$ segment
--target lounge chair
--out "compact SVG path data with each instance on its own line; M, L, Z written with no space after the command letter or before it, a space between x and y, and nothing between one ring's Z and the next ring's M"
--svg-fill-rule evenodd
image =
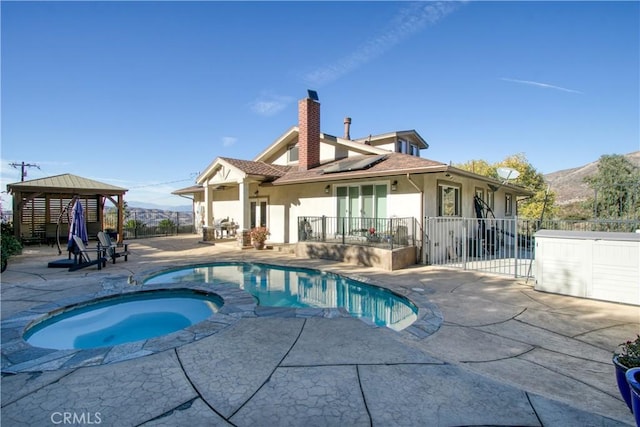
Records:
M97 234L98 239L101 245L105 248L107 256L111 259L113 264L117 263L116 262L116 258L120 257L124 257L125 263L128 259L128 244L125 243L122 251L118 252L118 248L117 244L112 242L109 235L103 231L99 231Z
M99 246L95 249L87 249L82 240L78 236L74 235L73 238L76 246L79 253L79 257L78 262L74 263L69 269L69 271L75 271L89 266L96 265L98 266L98 270L106 266L106 258L104 254L105 249ZM96 259L92 260L90 252L94 252L96 255Z

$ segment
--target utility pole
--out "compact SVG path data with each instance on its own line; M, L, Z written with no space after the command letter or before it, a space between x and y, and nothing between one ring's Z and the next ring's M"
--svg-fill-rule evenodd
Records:
M28 167L35 167L39 169L40 169L40 165L35 164L25 163L24 161L20 163L22 164L16 163L10 163L10 166L16 168L21 165L21 181L24 181L26 176L27 176L26 169Z

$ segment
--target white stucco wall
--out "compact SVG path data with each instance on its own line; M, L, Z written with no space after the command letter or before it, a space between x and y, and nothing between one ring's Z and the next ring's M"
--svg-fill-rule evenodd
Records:
M267 223L271 233L267 243L294 243L298 241L298 217L337 217L337 207L336 186L355 185L384 184L388 186L386 217L415 218L421 225L424 217L434 217L438 215L438 182L450 182L461 186L461 197L462 217L476 217L473 200L477 186L486 192L489 188L485 183L461 176L445 177L444 172L426 175L410 175L410 181L405 174L388 177L380 177L368 180L355 180L278 186L260 185L255 182L247 185L248 201L267 200ZM237 223L242 219L243 203L238 200L240 193L238 185L232 185L222 190L218 189L210 191L211 209L211 226L215 220L227 217ZM495 193L494 213L498 218L504 215L504 188ZM233 171L221 170L218 175L226 179L233 178ZM198 219L199 210L206 202L197 199L194 205ZM422 198L416 187L424 191L424 207L421 206ZM397 190L391 191L391 184L397 180ZM331 185L329 193L324 192L327 185ZM210 181L215 185L215 176Z

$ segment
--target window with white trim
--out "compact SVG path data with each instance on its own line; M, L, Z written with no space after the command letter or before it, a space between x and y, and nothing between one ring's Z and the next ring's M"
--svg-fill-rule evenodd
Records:
M495 192L490 190L487 190L487 198L486 202L489 207L489 208L493 210L495 205L494 203L495 197Z
M511 216L514 214L513 209L513 196L510 194L505 194L505 216Z
M297 143L295 144L289 145L287 148L287 159L288 163L292 163L300 161L299 160L299 147Z
M438 183L438 216L461 216L461 186L457 184L442 182L444 183Z
M398 139L396 142L395 152L407 154L419 157L419 149L417 145L406 140L402 139Z

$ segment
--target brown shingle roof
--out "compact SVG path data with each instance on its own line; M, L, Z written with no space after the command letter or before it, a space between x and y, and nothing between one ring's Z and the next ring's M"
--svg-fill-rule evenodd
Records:
M271 165L261 161L252 161L236 159L232 158L220 157L221 160L223 160L233 166L250 175L258 175L270 178L276 178L284 176L291 167L289 166Z
M301 171L293 168L283 176L274 181L274 185L280 185L307 182L316 182L345 179L364 178L402 174L406 173L433 172L443 171L447 169L447 165L444 163L405 154L389 152L384 160L374 164L368 169L341 172L325 174L324 170L331 166L360 158L374 158L379 155L371 155L355 156L328 163L306 171Z

